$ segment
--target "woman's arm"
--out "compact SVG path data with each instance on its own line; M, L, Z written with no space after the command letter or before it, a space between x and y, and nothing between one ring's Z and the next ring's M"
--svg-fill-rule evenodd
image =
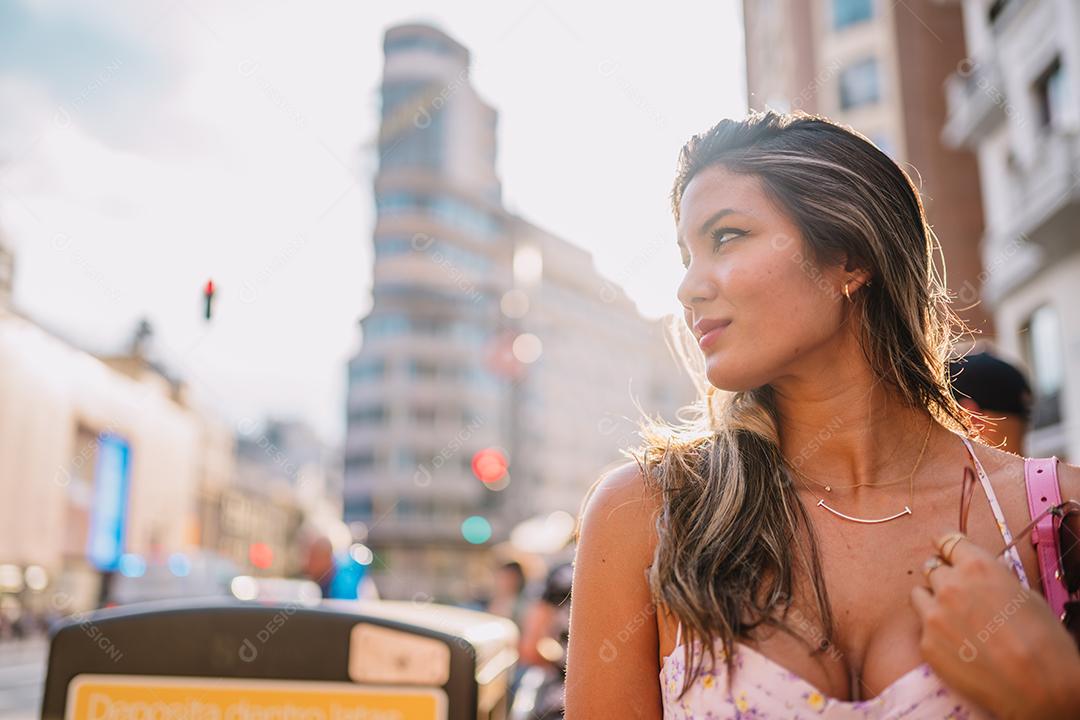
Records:
M660 719L662 715L659 678L658 639L655 610L645 578L654 548L653 514L659 504L654 494L646 489L637 464L627 464L609 472L596 483L583 511L574 566L565 695L567 720L598 720L610 718Z

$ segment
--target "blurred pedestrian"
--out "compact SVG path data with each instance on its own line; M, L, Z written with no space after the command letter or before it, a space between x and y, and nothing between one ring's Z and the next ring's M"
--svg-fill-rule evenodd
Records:
M519 662L511 682L510 698L511 706L510 720L525 718L536 720L562 717L564 710L566 656L569 639L569 623L573 566L569 561L555 565L549 572L539 595L529 604L522 622L519 644Z
M1023 373L1012 365L984 350L950 362L953 394L960 405L975 415L973 419L981 440L987 444L1023 456L1025 437L1031 414L1032 397L1030 387Z
M522 565L516 561L509 561L500 566L495 578L495 586L491 596L484 608L487 612L511 619L520 629L527 603L524 591L526 583L526 578Z
M529 605L522 622L519 653L522 664L543 665L560 665L564 659L555 648L557 643L565 648L566 633L568 629L572 573L572 563L563 563L554 567L548 574L540 597Z
M378 594L373 582L366 572L366 566L360 564L347 552L335 554L330 539L324 536L314 538L308 547L304 565L304 575L319 585L323 599L378 599Z

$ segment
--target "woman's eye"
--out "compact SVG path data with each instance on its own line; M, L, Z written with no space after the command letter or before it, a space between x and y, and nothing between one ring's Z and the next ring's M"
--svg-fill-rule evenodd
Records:
M714 241L714 247L718 247L730 240L746 234L746 231L734 228L719 228L710 233Z
M715 229L710 234L714 244L714 250L719 249L720 246L733 239L746 235L748 231L736 228L728 227ZM685 253L682 257L682 264L684 269L688 269L690 263L690 259Z

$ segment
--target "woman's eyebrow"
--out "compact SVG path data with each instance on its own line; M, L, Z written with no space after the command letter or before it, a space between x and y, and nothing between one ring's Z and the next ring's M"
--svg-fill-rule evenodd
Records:
M702 225L698 233L702 235L707 233L711 225L726 216L734 214L743 215L753 217L753 213L741 209L733 208L724 208L713 213ZM681 248L686 247L681 236L677 236L677 245Z
M753 214L747 211L735 208L724 208L712 214L703 224L699 230L700 234L705 234L711 225L717 221L728 215L736 214L749 216L753 217Z

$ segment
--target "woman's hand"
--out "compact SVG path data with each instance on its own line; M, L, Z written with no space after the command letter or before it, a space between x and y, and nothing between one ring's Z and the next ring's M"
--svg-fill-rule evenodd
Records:
M922 622L921 650L925 659L948 686L1003 718L1074 718L1080 716L1080 655L1073 640L1040 594L1023 586L1015 575L991 554L963 536L958 542L948 534L934 544L943 563L928 570L928 587L914 587L910 598Z

